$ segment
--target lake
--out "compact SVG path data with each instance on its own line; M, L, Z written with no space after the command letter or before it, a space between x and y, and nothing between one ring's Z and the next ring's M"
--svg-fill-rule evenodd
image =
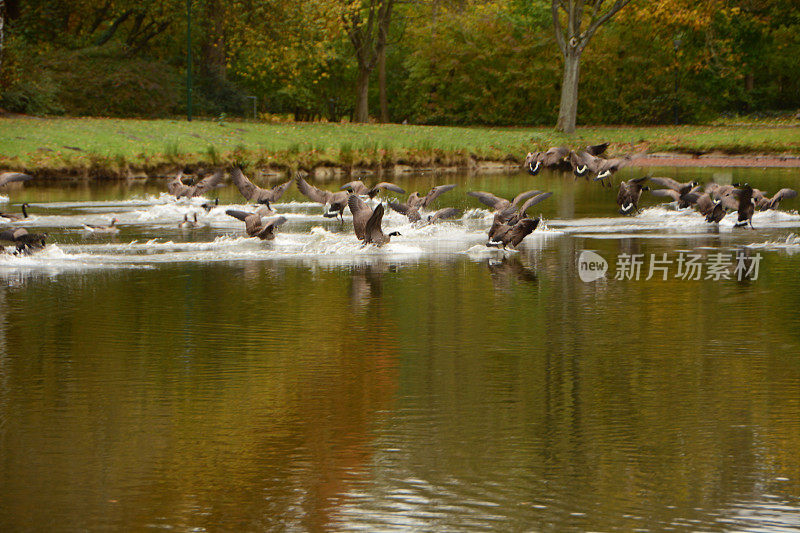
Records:
M456 182L435 204L463 209L461 218L419 227L388 211L383 226L402 233L384 247L362 246L353 235L349 211L343 223L322 217L322 207L301 197L294 186L274 208L289 219L271 243L245 237L244 224L224 212L244 200L232 185L209 194L221 203L206 214L199 199L178 202L164 194L165 183L97 184L32 183L0 192L0 210L19 212L19 203L30 202L30 218L18 225L50 233L47 249L28 257L0 256L0 531L156 530L199 531L796 531L800 522L800 274L800 200L785 201L781 211L757 212L751 228L732 228L735 214L712 226L692 211L677 211L645 192L637 217L618 215L615 190L546 171L539 175L408 175L395 180L408 191ZM532 188L555 193L530 212L545 222L513 253L484 246L492 214L465 191L484 190L509 197ZM798 183L798 169L654 168L646 172L687 181L747 182L770 192ZM585 283L579 257L590 250L608 264L605 276ZM95 237L82 230L83 223L106 223L118 217L120 233ZM177 228L188 213L199 213L200 229ZM643 169L625 168L613 182L641 174Z

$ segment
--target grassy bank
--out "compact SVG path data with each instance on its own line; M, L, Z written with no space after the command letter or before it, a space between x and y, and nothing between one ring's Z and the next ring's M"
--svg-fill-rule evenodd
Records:
M575 135L565 136L547 128L481 128L303 123L271 124L236 122L162 120L1 118L0 123L0 168L26 171L45 176L71 175L114 178L140 174L156 175L171 172L182 166L205 166L241 162L251 166L281 170L302 168L308 170L322 166L342 167L441 166L471 166L477 161L500 161L521 162L526 152L563 144L576 147L604 141L612 142L609 153L660 152L751 154L783 154L800 155L800 128L789 126L582 127Z

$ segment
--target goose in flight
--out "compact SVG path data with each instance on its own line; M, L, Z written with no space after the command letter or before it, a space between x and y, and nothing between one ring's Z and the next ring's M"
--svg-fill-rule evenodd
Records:
M177 198L186 197L190 198L203 195L206 192L218 186L224 180L224 171L219 169L211 175L196 181L191 185L187 185L182 181L183 175L183 171L179 172L177 176L167 184L168 191Z
M309 184L301 176L296 177L298 189L302 194L311 200L324 205L326 210L323 216L327 218L340 217L343 221L343 213L344 209L348 204L348 198L350 194L346 191L341 191L333 192L321 189Z
M275 229L286 222L286 217L282 216L275 217L267 220L263 220L264 216L273 213L268 208L262 207L252 213L233 209L226 210L226 214L245 222L245 231L248 236L253 237L257 237L262 240L273 240L275 237Z
M347 191L351 193L363 196L367 196L370 198L374 198L379 193L381 189L392 191L401 194L405 194L405 190L394 184L389 182L380 182L371 187L367 187L361 180L356 180L347 183L341 186L340 190Z
M44 247L46 244L47 233L30 233L24 228L10 228L0 231L0 241L10 242L16 245L17 253L28 253Z
M279 200L292 184L292 179L286 182L276 186L271 189L265 189L257 186L250 181L244 174L239 166L233 168L231 175L232 180L239 190L242 195L251 203L269 205Z
M357 238L365 244L373 244L380 246L389 242L392 236L398 236L401 234L395 231L385 235L381 226L384 213L384 209L382 204L378 204L374 209L370 208L357 194L351 194L348 199L348 205L353 215L353 227Z

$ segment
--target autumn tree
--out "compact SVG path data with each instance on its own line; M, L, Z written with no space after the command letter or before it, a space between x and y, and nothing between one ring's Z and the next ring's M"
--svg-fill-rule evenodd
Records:
M584 50L598 29L632 0L616 0L604 11L605 0L552 0L552 14L556 40L564 60L564 66L559 115L556 128L564 133L573 133L576 125L581 56ZM584 30L584 20L589 18Z

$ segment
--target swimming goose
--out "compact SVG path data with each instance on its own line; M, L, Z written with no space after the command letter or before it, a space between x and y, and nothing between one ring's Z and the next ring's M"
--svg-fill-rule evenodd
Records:
M356 237L364 242L364 244L374 244L378 246L388 243L392 236L398 236L401 234L395 231L388 234L384 234L381 226L384 213L384 209L382 204L378 204L373 211L357 194L350 194L348 201L348 205L353 215L353 226Z
M644 176L620 182L616 203L620 208L619 212L624 215L630 214L634 210L638 212L638 202L641 196L643 190L649 190L649 188L642 185L649 177Z
M84 230L94 233L118 233L119 229L116 225L118 218L113 218L109 225L102 225L84 224L83 227Z
M511 207L515 207L521 202L541 193L543 191L531 190L518 194L513 201L498 197L490 193L482 191L470 191L466 194L474 197L484 204L490 207L495 211L504 211Z
M270 205L270 202L275 202L280 199L292 183L292 179L271 189L265 189L257 186L250 181L243 173L240 167L234 167L232 173L232 180L244 197L251 203Z
M447 184L445 185L435 186L423 197L419 196L418 192L414 192L410 194L406 204L412 207L422 208L426 208L439 196L455 188L456 184Z
M18 253L22 252L27 253L39 248L43 248L46 244L47 233L37 233L31 234L24 228L12 228L0 231L0 241L7 241L15 244Z
M340 190L347 191L357 195L366 196L373 198L379 193L381 189L389 190L401 194L405 194L405 190L394 184L389 182L381 182L376 184L370 188L366 186L361 180L356 180L347 183L341 186Z
M28 217L27 211L27 207L29 207L29 203L22 203L21 208L22 214L12 213L6 213L0 212L0 218L4 218L8 220L13 222L22 220Z
M569 162L566 160L570 153L570 149L562 146L560 147L553 147L544 152L528 153L523 166L529 174L534 176L538 174L542 168L569 168Z
M0 174L0 187L12 182L17 182L28 181L34 177L23 173L13 172L4 172Z
M180 171L176 177L167 184L168 191L177 198L186 197L190 198L199 196L219 185L224 180L224 171L219 169L211 175L196 181L191 185L184 184L182 180L184 171Z
M186 229L191 229L200 227L197 217L197 213L194 213L193 220L189 220L188 214L184 214L184 218L182 222L178 226L179 228Z
M245 222L245 230L248 236L253 237L257 237L263 240L272 240L275 238L274 229L285 223L287 219L283 216L277 217L264 221L262 217L273 212L267 208L263 207L252 213L236 210L226 210L226 214Z
M302 194L311 200L322 204L327 208L323 216L328 218L339 217L343 220L343 212L348 203L348 198L350 194L346 191L330 192L332 191L323 190L311 185L298 175L296 178L298 189Z
M219 198L215 198L214 202L206 202L202 204L201 205L201 206L207 213L213 209L215 207L219 205Z

